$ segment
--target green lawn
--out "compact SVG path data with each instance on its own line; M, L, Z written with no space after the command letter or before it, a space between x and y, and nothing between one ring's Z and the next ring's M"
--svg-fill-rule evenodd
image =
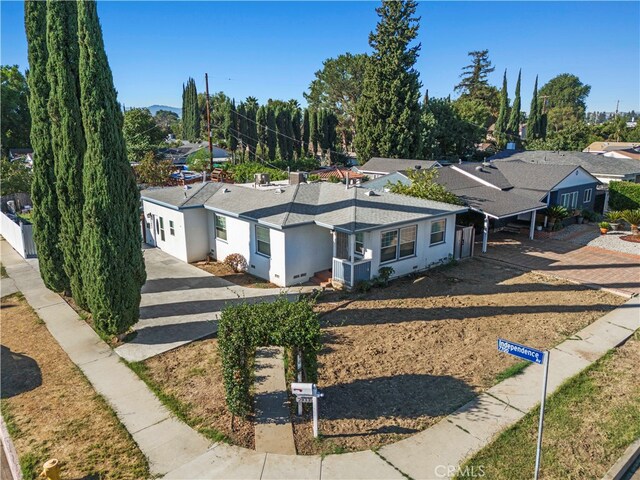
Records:
M622 346L610 352L583 372L565 383L548 399L546 407L540 478L553 479L600 479L631 443L640 436L640 385L637 374L637 367L640 363L640 340L636 338L628 341ZM459 471L484 471L485 478L500 479L529 478L533 476L539 410L537 407L464 464Z

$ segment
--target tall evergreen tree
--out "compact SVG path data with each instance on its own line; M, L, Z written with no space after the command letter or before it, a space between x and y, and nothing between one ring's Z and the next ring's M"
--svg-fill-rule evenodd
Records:
M85 143L79 99L78 70L79 56L77 26L77 2L55 1L47 0L47 77L50 88L48 104L48 113L51 124L51 134L56 180L56 190L60 215L60 247L63 253L64 263L64 270L69 280L70 292L75 302L83 308L87 307L83 287L80 247L80 239L83 227L83 158L85 150Z
M267 128L267 108L264 104L258 108L256 115L257 138L259 143L260 151L262 156L266 156L267 146L268 133Z
M519 144L520 117L521 115L521 69L519 72L515 90L515 94L513 103L507 128L509 134L509 142L514 142Z
M245 106L247 119L246 128L246 140L248 149L249 161L254 161L258 142L257 116L257 112L259 108L258 102L256 98L251 96L246 99Z
M286 162L290 162L292 158L290 156L290 143L289 134L291 130L290 126L291 122L291 118L289 110L284 106L279 106L276 111L276 123L278 136L277 137L279 153L280 159Z
M241 160L243 163L246 159L246 151L248 143L248 131L247 129L248 125L245 106L244 102L239 102L236 112L238 129L236 133L239 138L239 144Z
M409 46L417 35L419 18L414 17L417 3L413 0L394 1L390 0L383 0L382 6L376 10L380 18L375 31L370 34L369 39L373 52L366 67L362 94L357 103L355 147L360 161L365 161L375 155L396 158L416 158L420 153L420 86L419 75L414 67L421 45Z
M141 246L139 205L140 199L133 173L128 161L122 132L123 116L119 108L111 72L106 55L95 2L91 0L79 0L78 5L78 36L80 48L79 66L82 119L86 134L87 145L84 161L84 205L83 212L84 224L81 242L84 287L87 294L87 301L98 329L109 334L122 334L138 321L142 286L146 278Z
M539 130L540 126L540 109L538 99L538 76L536 76L534 87L526 129L526 141L532 141L541 138Z
M29 71L27 78L30 93L29 98L29 108L31 115L31 143L33 150L33 175L31 196L33 205L32 219L34 227L34 241L37 247L40 274L47 288L59 292L70 289L69 280L65 273L63 253L59 244L60 226L60 215L56 190L55 168L50 127L50 119L47 109L50 89L47 77L47 62L46 21L47 7L44 1L26 0L25 5L25 26L28 45Z
M302 144L303 152L304 156L308 156L309 152L310 130L310 120L309 109L305 108L303 113L302 136Z
M291 114L291 127L294 139L292 144L294 151L296 159L300 159L302 156L302 134L301 117L301 113L300 108L293 108Z
M463 72L460 76L460 83L454 87L454 91L460 91L463 95L467 94L473 97L477 97L480 91L488 86L488 75L495 70L488 56L489 51L485 49L480 51L472 51L468 53L472 60L470 65L464 66Z
M236 107L235 103L235 99L233 99L230 107L227 111L227 117L226 121L227 129L226 133L227 145L229 149L232 153L232 158L234 157L238 147L239 136L238 133L238 125Z
M266 126L267 128L267 139L268 159L273 162L276 158L276 151L278 143L277 138L277 129L276 114L275 109L271 106L267 106L267 113L266 118L267 122Z
M201 132L200 123L200 113L198 105L198 100L196 84L194 78L189 78L186 85L183 90L183 97L182 126L184 139L192 142L198 140Z
M316 110L312 110L310 113L310 139L312 147L312 152L315 157L318 152L318 118L319 112Z
M500 108L498 117L495 126L495 136L497 140L499 148L504 148L508 140L508 132L507 132L509 116L509 102L507 84L506 69L503 76L503 82L500 99Z

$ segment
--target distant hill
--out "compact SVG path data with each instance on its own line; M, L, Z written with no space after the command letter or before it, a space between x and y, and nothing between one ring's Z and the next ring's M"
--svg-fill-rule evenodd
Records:
M158 110L165 110L170 111L176 113L180 118L181 116L181 108L174 107L163 105L151 105L153 106L146 107L150 112L154 116Z

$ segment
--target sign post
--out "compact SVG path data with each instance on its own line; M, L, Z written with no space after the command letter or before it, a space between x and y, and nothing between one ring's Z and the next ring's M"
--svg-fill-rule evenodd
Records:
M538 480L541 457L541 453L543 430L543 425L545 404L548 378L549 356L549 351L543 351L498 338L497 345L499 351L506 353L531 362L543 365L543 376L541 400L538 435L536 453L534 480Z

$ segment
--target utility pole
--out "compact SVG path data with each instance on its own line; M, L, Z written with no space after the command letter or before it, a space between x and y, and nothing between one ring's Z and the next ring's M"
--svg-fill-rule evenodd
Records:
M209 74L205 73L206 100L207 123L208 133L209 146L210 158L210 170L213 171L213 155L212 134L210 118L210 107L209 92L208 79L208 75Z

